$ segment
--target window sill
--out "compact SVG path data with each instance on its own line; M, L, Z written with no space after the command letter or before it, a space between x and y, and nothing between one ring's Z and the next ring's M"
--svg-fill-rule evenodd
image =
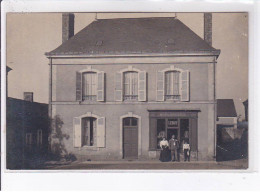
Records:
M84 150L95 151L99 151L99 148L94 146L83 146L79 149Z

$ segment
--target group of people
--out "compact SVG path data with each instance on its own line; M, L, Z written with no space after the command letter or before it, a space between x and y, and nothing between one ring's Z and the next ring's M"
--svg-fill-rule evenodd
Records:
M161 153L160 154L160 161L165 162L170 161L180 161L179 155L180 151L180 144L178 140L176 138L175 140L175 135L172 135L172 137L169 141L169 143L163 136L163 138L160 142ZM184 161L190 161L190 146L188 140L184 140L183 145ZM177 156L177 160L176 159Z

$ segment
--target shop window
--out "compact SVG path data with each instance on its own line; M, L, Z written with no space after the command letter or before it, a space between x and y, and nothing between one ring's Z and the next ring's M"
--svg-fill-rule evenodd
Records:
M157 149L160 149L160 141L164 138L166 138L166 132L165 123L165 119L157 119Z

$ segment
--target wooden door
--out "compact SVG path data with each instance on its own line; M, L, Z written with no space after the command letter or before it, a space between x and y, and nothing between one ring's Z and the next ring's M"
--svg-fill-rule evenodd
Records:
M128 117L129 118L125 118L123 124L124 122L123 129L123 155L125 159L137 159L138 157L138 130L137 119Z

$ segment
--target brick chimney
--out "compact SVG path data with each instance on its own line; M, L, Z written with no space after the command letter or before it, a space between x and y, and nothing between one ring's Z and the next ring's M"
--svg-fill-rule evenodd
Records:
M204 39L208 44L212 46L212 13L204 13Z
M24 100L26 101L33 102L33 92L24 92Z
M70 13L63 13L62 16L62 43L63 43L68 40L73 36L74 36L74 14Z

